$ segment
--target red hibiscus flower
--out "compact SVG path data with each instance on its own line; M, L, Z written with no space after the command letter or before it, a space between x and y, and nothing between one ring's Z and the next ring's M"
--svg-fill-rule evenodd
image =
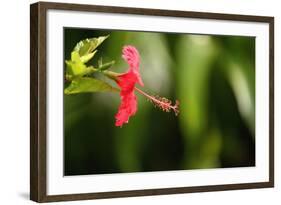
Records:
M130 116L132 116L136 113L137 109L137 99L134 93L135 85L137 83L142 86L144 85L140 76L139 69L139 54L136 48L132 46L125 46L123 49L123 53L122 57L126 60L129 66L129 68L127 72L123 74L118 75L116 81L118 85L121 89L120 93L121 101L117 114L115 116L116 120L115 125L121 127L124 123L128 123Z
M121 103L118 110L117 114L115 116L116 121L114 125L121 127L124 123L128 123L130 117L136 113L137 109L137 99L134 90L145 97L156 106L166 112L174 111L177 116L179 112L179 101L176 100L174 106L171 101L163 97L156 96L152 96L146 93L135 86L136 82L137 83L142 86L144 86L139 71L139 54L136 48L132 46L125 46L123 49L123 53L122 57L128 62L129 68L127 72L123 74L120 74L115 77L115 80L121 89L120 93L121 99Z

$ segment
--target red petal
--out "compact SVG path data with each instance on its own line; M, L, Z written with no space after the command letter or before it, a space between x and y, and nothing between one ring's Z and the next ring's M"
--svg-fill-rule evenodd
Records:
M116 120L115 126L121 126L125 123L128 123L130 117L134 115L136 113L137 109L137 99L134 93L135 84L138 83L143 86L143 83L139 73L139 55L137 49L132 46L125 46L123 49L123 53L122 57L126 60L129 65L129 69L127 73L122 74L117 77L117 83L121 89L120 93L121 99L121 103L118 110L118 112L115 116Z
M123 53L122 57L126 60L129 65L129 71L127 72L134 72L137 78L137 80L136 82L140 84L142 86L144 85L142 80L140 76L139 69L139 63L140 59L139 54L136 48L132 46L125 46L122 51Z
M121 99L121 103L119 107L118 112L115 117L116 121L115 125L117 126L121 126L124 124L122 123L127 123L129 119L129 117L135 114L137 109L137 105L136 96L134 95L134 91L135 83L137 79L136 75L132 72L128 72L118 77L117 83L121 89L120 93Z
M123 60L126 60L130 67L130 69L137 69L138 71L139 67L139 54L136 48L132 46L125 46L122 51L123 55L121 56L125 59Z
M117 126L121 126L125 123L128 123L129 119L129 117L134 115L136 113L137 109L137 100L135 95L134 92L130 92L132 93L122 96L121 97L121 104L120 104L118 112L115 117L116 118L116 122L115 125Z

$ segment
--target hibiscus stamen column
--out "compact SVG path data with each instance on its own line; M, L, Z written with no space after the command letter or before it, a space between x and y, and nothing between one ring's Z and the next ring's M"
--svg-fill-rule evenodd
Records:
M177 99L174 105L173 106L171 100L168 99L163 97L157 96L152 96L148 94L136 87L135 86L135 90L139 93L146 97L149 101L153 103L153 104L161 109L166 112L170 112L172 110L174 111L176 116L179 114L179 102Z

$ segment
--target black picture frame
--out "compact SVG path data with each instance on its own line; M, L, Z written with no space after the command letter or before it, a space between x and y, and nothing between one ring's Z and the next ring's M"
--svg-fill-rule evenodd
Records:
M186 193L244 189L274 187L274 17L240 15L211 13L149 9L137 8L114 7L104 6L59 3L39 2L30 6L30 199L37 202L51 202L56 201L79 200L107 198L139 196ZM269 84L270 82L269 91L269 145L269 181L265 182L249 183L199 186L140 190L120 191L96 193L79 193L64 195L47 195L47 161L46 156L47 150L46 146L47 128L46 123L47 109L46 52L46 41L47 37L46 14L48 9L71 11L98 12L127 14L144 15L164 17L166 16L173 17L208 19L254 22L261 22L269 24Z

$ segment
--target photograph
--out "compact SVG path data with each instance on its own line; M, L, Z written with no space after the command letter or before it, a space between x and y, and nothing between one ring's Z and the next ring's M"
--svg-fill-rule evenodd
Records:
M157 172L187 170L214 169L228 169L240 167L255 167L256 163L255 148L255 84L255 59L256 41L255 36L218 35L166 32L123 30L117 30L94 28L64 27L63 32L63 78L63 145L63 176L68 176L146 172Z

